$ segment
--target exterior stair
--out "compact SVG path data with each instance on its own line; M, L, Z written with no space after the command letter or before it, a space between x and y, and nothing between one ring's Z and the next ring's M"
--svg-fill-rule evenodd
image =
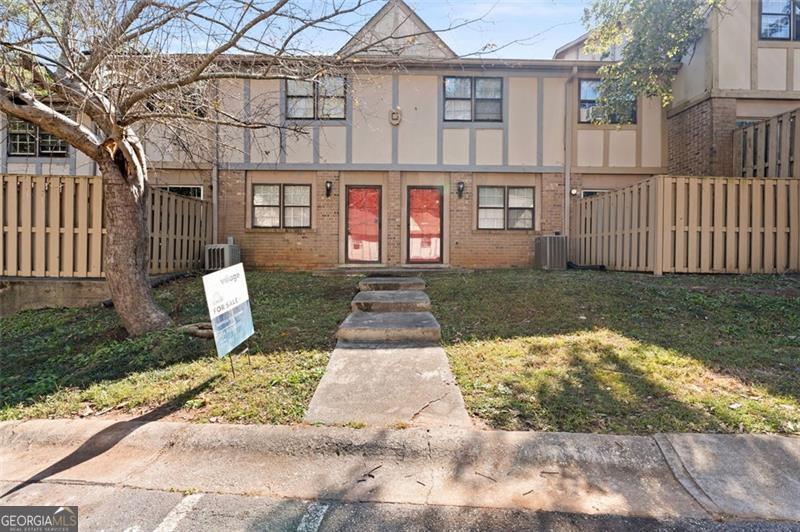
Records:
M358 293L352 301L351 305L352 311L377 312L424 312L429 311L431 307L430 300L424 292L415 290L379 290L377 291L363 291Z
M358 286L360 291L398 290L415 291L425 290L425 281L418 277L366 277L360 281Z
M345 342L384 343L430 343L440 341L441 337L439 324L430 312L367 312L357 311L350 314L344 321L340 327L337 334L338 339Z

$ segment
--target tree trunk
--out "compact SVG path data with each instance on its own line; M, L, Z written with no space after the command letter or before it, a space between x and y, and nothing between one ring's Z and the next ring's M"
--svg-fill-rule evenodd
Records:
M115 308L129 334L136 336L152 331L167 328L171 323L170 317L154 302L148 274L149 252L149 237L148 216L150 196L145 167L127 164L118 150L116 157L112 152L98 161L103 180L105 225L107 230L104 249L106 278Z

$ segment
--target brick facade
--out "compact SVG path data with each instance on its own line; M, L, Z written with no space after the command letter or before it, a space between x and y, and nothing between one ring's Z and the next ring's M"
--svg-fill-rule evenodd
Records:
M736 100L732 98L708 98L700 102L669 116L667 122L668 146L668 169L671 174L682 175L697 175L720 176L732 175L732 155L733 133L736 122Z
M312 229L282 229L246 228L246 217L250 207L247 203L246 182L245 172L220 171L219 182L220 189L219 200L220 239L224 242L228 236L232 236L241 248L243 262L246 266L270 269L305 270L333 266L338 260L339 216L339 189L337 172L317 172L312 188L316 207L312 213ZM333 182L333 190L330 197L326 197L324 183L329 180Z
M247 228L248 198L246 173L241 171L220 172L219 216L221 241L232 235L242 249L242 259L246 266L267 269L306 270L340 265L341 226L340 221L340 194L344 191L337 172L313 172L312 192L314 199L311 229L283 229ZM445 214L450 228L443 237L451 266L478 268L525 266L532 264L533 240L536 235L563 232L564 186L562 174L546 174L526 176L538 188L535 206L539 230L476 230L475 175L470 173L450 173L445 175L445 193L448 197L449 210ZM383 191L386 229L383 243L387 266L401 266L404 233L403 196L403 172L387 172ZM504 182L502 174L494 174L489 182L498 185L515 184ZM331 181L333 185L331 197L325 195L325 181ZM461 199L457 193L458 182L464 182L464 193Z

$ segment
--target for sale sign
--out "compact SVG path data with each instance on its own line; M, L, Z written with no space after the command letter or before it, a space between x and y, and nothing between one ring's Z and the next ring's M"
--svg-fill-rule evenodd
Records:
M254 333L251 311L243 266L240 263L203 276L203 281L215 342L219 357L223 357L234 349Z

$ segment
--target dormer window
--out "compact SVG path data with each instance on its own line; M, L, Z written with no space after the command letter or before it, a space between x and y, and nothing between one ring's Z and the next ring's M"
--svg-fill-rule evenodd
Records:
M798 25L800 22L800 2L797 0L761 0L760 7L759 37L763 40L800 40L800 29Z

